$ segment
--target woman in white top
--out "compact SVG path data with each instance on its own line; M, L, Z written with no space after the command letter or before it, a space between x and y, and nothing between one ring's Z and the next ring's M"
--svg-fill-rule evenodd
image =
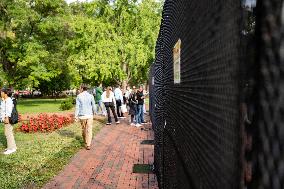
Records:
M110 110L111 110L115 119L116 123L117 124L121 123L118 120L117 114L116 114L115 110L115 106L116 100L114 96L114 94L111 89L111 87L107 87L107 89L102 95L102 100L106 108L108 116L108 121L107 125L111 125L112 121L111 119Z
M12 154L12 153L16 152L17 149L14 137L13 128L13 127L9 121L9 119L11 116L14 105L13 101L10 97L11 91L7 89L2 89L1 94L2 101L1 102L1 116L2 122L4 122L5 131L5 135L7 140L7 148L5 152L3 153L6 155Z

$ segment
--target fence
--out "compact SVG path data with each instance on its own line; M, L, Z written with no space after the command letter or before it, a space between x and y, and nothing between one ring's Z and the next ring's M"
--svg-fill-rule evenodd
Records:
M247 7L247 3L234 0L178 0L165 0L161 27L156 47L156 59L151 68L150 78L151 102L150 100L151 118L155 134L155 168L161 188L223 189L243 188L246 183L248 188L284 188L284 166L284 148L282 123L284 122L283 99L283 61L280 50L283 39L281 31L282 0L258 0L258 7L256 41L254 35L254 21L244 24L244 17L256 11ZM257 42L258 47L256 52L249 50L255 48L249 44ZM254 88L254 95L248 95L249 88ZM247 115L253 122L248 124ZM253 178L248 178L252 169Z

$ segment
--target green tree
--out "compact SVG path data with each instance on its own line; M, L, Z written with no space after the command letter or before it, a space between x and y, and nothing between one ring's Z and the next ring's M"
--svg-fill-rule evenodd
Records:
M19 88L24 88L29 87L35 89L39 88L47 94L59 92L68 88L75 87L82 82L96 85L100 83L113 84L141 83L147 80L149 67L154 59L154 53L155 43L158 33L160 24L162 3L154 0L145 0L141 2L134 0L117 0L113 1L103 0L95 0L91 2L76 2L69 5L63 0L2 0L0 3L0 59L2 66L0 70L1 75L0 82L15 86Z

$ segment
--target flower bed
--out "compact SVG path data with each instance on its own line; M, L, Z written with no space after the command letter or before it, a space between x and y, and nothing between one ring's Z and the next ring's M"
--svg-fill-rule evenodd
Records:
M52 132L56 130L74 123L74 116L71 114L66 116L58 115L55 114L50 116L46 114L39 114L38 116L29 118L29 120L27 121L23 121L18 129L22 132L28 133L39 132Z

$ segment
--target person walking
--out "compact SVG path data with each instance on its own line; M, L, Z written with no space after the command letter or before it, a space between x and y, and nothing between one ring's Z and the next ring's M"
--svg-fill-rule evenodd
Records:
M138 123L136 122L138 121L134 120L137 113L137 99L135 90L132 90L130 95L129 96L128 100L129 104L128 102L129 106L129 114L131 117L130 123L131 121L131 126L134 126Z
M96 102L98 105L98 111L100 110L102 115L106 116L106 114L102 99L102 95L103 93L101 85L95 89L96 91L96 96L95 100L96 98Z
M76 101L75 119L76 121L80 121L82 128L82 136L85 144L85 148L88 150L90 150L91 143L92 139L92 132L93 122L93 118L96 112L96 106L94 98L94 96L87 92L87 86L83 85L81 88L81 93L77 96Z
M107 125L111 125L112 123L110 111L111 110L113 115L115 119L116 124L117 124L121 123L118 120L117 113L116 115L115 108L116 100L114 96L114 94L111 89L111 87L107 87L107 89L102 95L102 100L105 106L107 111L108 119Z
M1 119L4 123L6 140L7 140L7 148L4 153L6 155L8 155L16 152L17 148L15 140L13 131L13 127L10 122L9 119L11 116L14 105L13 101L11 98L11 91L7 89L2 89L1 92L1 99L2 97L1 106Z
M121 118L125 118L122 111L121 112L121 107L123 104L123 94L120 87L121 86L117 86L115 90L114 89L114 94L116 102L117 114L118 117Z
M138 127L143 126L140 124L145 123L144 120L144 110L143 105L144 107L144 101L145 97L143 91L143 86L140 86L139 90L137 91L136 96L138 103L137 111L136 120L137 124L135 125Z

